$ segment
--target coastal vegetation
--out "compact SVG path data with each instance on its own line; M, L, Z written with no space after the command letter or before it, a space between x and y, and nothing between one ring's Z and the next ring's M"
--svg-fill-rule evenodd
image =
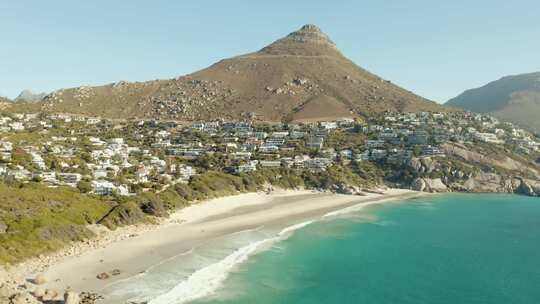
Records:
M280 169L268 169L237 175L214 171L208 171L194 177L187 183L178 183L160 192L141 192L134 196L99 196L83 193L87 190L64 187L51 188L35 182L21 183L0 183L0 264L10 264L22 261L28 258L60 249L72 242L82 241L94 235L86 226L92 224L102 224L111 229L128 225L157 222L159 217L167 217L170 212L203 200L242 193L266 190L276 187L287 189L309 188L316 189L331 189L337 185L347 185L351 184L368 186L372 177L372 169L365 165L365 169L359 167L355 169L358 174L347 168L337 167L326 172L297 174L294 170ZM376 181L370 183L375 186Z
M49 188L36 183L18 184L8 185L0 182L0 264L14 263L28 258L59 249L73 241L80 241L93 235L85 226L99 221L111 208L111 203L103 199L78 193L78 191L67 187Z

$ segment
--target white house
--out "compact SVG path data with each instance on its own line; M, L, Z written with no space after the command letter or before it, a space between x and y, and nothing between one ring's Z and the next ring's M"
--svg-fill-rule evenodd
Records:
M104 181L100 180L101 181L92 181L93 194L100 195L106 196L107 195L112 195L116 189L116 188L113 183L112 183L108 181Z
M70 184L75 185L81 181L82 177L82 175L78 173L59 173L58 176L59 179L63 182L67 184Z

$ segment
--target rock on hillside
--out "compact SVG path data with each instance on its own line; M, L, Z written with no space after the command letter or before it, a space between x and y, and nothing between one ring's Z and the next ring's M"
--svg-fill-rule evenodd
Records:
M81 87L56 91L48 95L35 109L56 112L75 113L116 118L154 118L184 120L202 120L219 118L236 119L248 117L266 121L294 120L299 121L319 120L346 117L366 116L376 112L391 110L396 111L446 111L447 108L418 96L387 81L359 67L344 56L326 34L314 25L307 25L285 37L278 40L256 52L222 60L207 68L189 75L173 79L131 83L121 82L99 87Z
M536 132L540 132L540 121L537 116L540 111L540 72L503 77L496 81L491 82L481 87L468 90L456 97L448 101L445 105L458 107L475 112L482 113L488 113L503 120L515 123Z

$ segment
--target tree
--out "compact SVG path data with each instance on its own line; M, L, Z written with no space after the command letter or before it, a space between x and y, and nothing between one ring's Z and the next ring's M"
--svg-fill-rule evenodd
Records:
M78 190L82 193L90 193L88 192L92 191L92 186L90 182L82 180L77 185Z

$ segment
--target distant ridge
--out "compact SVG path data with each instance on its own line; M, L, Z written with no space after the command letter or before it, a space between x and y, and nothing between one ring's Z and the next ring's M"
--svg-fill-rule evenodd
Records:
M503 120L515 123L538 133L540 132L540 72L507 76L478 88L468 90L454 98L449 100L445 105L458 107L475 112L482 113L489 113Z
M28 90L24 90L13 100L16 102L37 102L42 100L47 94L45 93L33 93L32 91Z
M256 52L222 60L203 70L174 79L132 83L123 81L108 85L95 87L81 87L56 91L44 97L43 101L33 105L18 106L19 109L85 114L116 118L143 118L189 120L256 118L265 121L309 121L347 117L367 116L371 114L386 111L448 111L445 107L416 95L364 70L343 56L332 40L315 25L305 25L298 30L276 41Z

